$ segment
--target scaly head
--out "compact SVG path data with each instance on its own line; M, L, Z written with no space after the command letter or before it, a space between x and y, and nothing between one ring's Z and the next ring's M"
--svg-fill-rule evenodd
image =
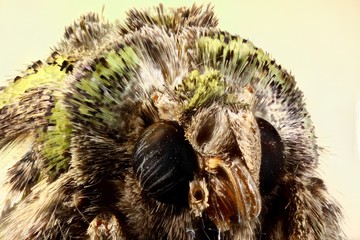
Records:
M65 38L46 62L34 64L28 71L0 90L0 155L4 155L16 145L29 144L23 154L4 176L1 187L7 193L0 198L0 238L9 239L29 238L48 239L80 237L123 239L261 239L342 239L339 227L340 210L328 194L322 180L314 173L318 163L318 151L312 124L304 103L301 91L297 88L293 77L263 51L241 37L216 29L217 21L211 7L198 7L166 9L161 5L151 10L131 10L125 23L110 24L94 14L85 15L66 29Z

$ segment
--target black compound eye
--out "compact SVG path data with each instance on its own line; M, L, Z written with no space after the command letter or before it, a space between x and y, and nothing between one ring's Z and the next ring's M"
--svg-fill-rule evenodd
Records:
M284 155L284 146L282 140L280 136L276 130L270 123L265 120L261 118L256 118L260 131L261 138L262 158L261 166L260 171L260 191L263 196L271 192L271 191L276 185L278 181L281 177L283 173Z
M140 137L137 143L133 160L136 175L143 189L152 197L159 201L164 203L180 205L184 206L188 204L188 199L189 183L193 178L193 173L197 167L197 162L195 153L189 142L185 138L184 131L177 123L168 121L154 123L146 129Z

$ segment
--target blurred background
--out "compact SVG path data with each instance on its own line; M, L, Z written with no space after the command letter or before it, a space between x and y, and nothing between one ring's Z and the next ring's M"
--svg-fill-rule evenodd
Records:
M308 109L315 125L319 145L324 148L321 157L320 173L325 179L331 193L342 205L345 214L344 227L349 239L360 239L360 113L360 32L360 0L320 0L316 1L274 0L261 1L253 0L242 0L236 1L216 0L211 2L219 19L219 27L249 40L269 53L280 64L295 75L298 85L304 92ZM53 1L38 0L28 1L0 0L0 81L14 77L29 64L39 59L45 59L50 52L50 47L55 45L61 38L65 27L81 14L91 10L100 13L105 5L104 15L110 20L124 19L126 10L132 7L143 8L156 5L161 2L166 6L191 5L194 1L138 1L104 1L87 0L75 1L71 0ZM209 1L195 1L197 3L209 3Z

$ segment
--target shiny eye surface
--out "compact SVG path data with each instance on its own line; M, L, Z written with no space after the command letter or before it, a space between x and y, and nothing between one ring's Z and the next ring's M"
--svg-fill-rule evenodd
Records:
M164 121L153 124L144 130L136 145L133 161L135 173L143 189L152 197L159 201L164 203L180 205L184 206L188 204L188 199L189 183L193 178L193 173L197 167L196 155L190 144L186 139L182 128L176 122Z
M283 172L284 156L284 146L281 138L277 131L270 123L265 120L261 118L256 118L260 131L261 140L262 156L260 172L260 191L262 195L265 195L271 192L271 191L281 176Z

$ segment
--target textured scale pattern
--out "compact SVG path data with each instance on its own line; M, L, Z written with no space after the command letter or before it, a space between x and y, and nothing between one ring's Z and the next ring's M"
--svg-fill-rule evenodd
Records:
M263 51L247 40L217 28L217 20L211 7L193 6L189 8L167 9L161 5L149 10L130 10L124 23L110 23L93 12L82 16L66 29L63 40L55 47L48 60L35 62L19 76L7 81L0 91L0 239L261 239L346 239L340 227L342 215L340 208L328 193L325 184L316 173L319 153L313 126L305 105L302 92L297 88L294 78Z

